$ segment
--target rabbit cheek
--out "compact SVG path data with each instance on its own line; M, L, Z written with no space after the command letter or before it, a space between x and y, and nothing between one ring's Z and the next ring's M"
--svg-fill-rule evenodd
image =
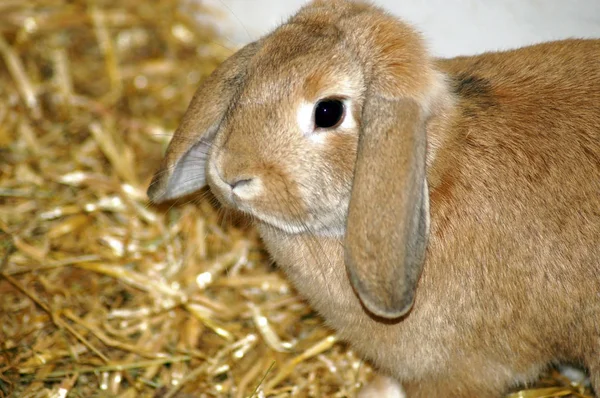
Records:
M291 233L305 232L308 227L307 223L310 210L303 199L307 195L299 188L302 184L298 182L293 170L288 171L280 165L273 163L263 165L263 174L264 188L263 193L260 198L251 204L253 209L252 214L264 222L268 223Z
M327 137L327 141L323 157L328 164L328 168L331 174L329 179L334 189L332 193L338 202L337 206L342 205L347 208L351 185L358 142L358 136L355 134L348 134L341 133L337 134L332 134Z

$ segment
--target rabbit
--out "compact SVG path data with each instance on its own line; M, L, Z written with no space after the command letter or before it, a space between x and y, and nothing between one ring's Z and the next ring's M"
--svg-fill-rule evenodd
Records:
M240 49L202 82L168 148L147 193L155 204L191 194L207 185L222 204L248 215L254 222L270 255L331 328L382 375L362 396L453 397L499 397L522 384L534 381L545 368L557 363L574 363L586 367L596 393L600 386L600 40L573 39L539 44L513 50L439 60L430 55L422 37L415 29L368 2L341 0L314 0L270 34Z

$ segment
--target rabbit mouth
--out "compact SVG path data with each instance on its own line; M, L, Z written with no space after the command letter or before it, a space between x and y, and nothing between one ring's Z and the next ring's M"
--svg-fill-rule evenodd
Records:
M323 216L318 216L314 214L307 216L290 217L285 210L280 212L273 210L267 210L260 208L261 201L250 201L244 200L234 193L232 189L216 189L213 187L211 189L220 203L227 207L231 208L244 214L251 217L255 223L266 225L276 229L289 235L307 235L342 238L345 233L345 225L336 221L339 217L330 212Z
M345 233L345 226L343 222L336 222L340 217L332 211L326 212L322 215L311 212L308 215L304 214L299 214L295 217L291 216L289 209L275 209L267 205L272 202L268 200L264 201L254 198L254 200L245 200L235 193L235 190L227 186L223 187L212 186L211 189L219 201L225 206L233 209L251 217L255 223L267 225L290 235L307 235L342 238ZM263 203L269 209L263 209Z

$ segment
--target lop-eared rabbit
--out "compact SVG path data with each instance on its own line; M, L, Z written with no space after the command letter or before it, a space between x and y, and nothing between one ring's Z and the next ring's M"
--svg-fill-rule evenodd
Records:
M431 57L417 31L378 8L360 1L324 0L311 2L271 34L239 50L202 83L171 142L163 162L148 191L150 199L157 203L193 193L207 184L222 204L248 214L254 221L269 252L296 287L337 333L385 376L363 390L363 396L400 396L400 383L408 397L498 397L520 383L533 381L549 365L565 361L585 366L598 393L600 381L600 40L569 40L546 43L510 51L440 60Z

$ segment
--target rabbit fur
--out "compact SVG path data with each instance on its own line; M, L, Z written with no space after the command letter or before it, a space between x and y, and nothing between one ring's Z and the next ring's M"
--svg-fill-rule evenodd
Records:
M570 362L586 366L596 392L600 386L600 40L567 40L540 44L509 51L449 59L434 59L429 55L420 35L411 27L368 3L338 0L314 0L272 33L238 51L201 84L150 186L148 195L154 203L190 194L208 184L220 202L252 217L270 254L301 293L337 333L387 377L379 393L394 390L389 381L401 382L407 397L497 397L522 383L532 382L551 363ZM315 129L313 115L315 104L323 98L338 98L346 111L339 127Z

